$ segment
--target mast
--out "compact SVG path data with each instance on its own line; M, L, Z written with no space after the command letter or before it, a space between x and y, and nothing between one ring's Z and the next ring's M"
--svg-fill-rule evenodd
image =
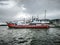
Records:
M33 15L32 17L32 23L33 21Z
M45 9L45 14L44 18L46 19L46 11Z

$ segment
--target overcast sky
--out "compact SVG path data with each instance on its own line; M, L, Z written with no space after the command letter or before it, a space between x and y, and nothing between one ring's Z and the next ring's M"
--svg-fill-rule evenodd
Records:
M14 20L12 19L16 20L14 19L25 18L23 17L28 18L30 18L32 16L38 16L40 18L44 18L45 12L46 9L46 18L51 19L56 19L56 18L60 19L60 0L0 0L0 21L3 20L3 21L6 20L4 21L9 20Z

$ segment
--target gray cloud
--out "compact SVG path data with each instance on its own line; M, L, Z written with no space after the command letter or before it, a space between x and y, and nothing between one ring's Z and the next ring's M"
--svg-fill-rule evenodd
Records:
M44 10L46 9L47 10L47 14L48 12L49 14L47 18L52 18L50 17L55 18L56 18L56 17L60 18L60 17L58 17L60 15L60 14L59 12L59 14L54 14L57 13L59 11L60 12L60 6L59 3L60 5L60 0L29 0L25 2L23 2L25 6L27 9L27 10L28 13L32 13L33 15L37 14L41 15L44 14ZM28 3L28 4L27 5L27 3ZM56 11L56 12L55 13L55 11ZM51 13L53 14L50 14ZM56 16L55 17L55 15L56 15Z
M54 19L54 18L60 18L59 15L60 15L59 11L60 12L60 0L0 0L0 2L3 1L4 2L4 1L12 1L9 3L9 5L6 6L6 7L4 3L0 3L0 17L2 21L3 19L6 20L6 19L9 19L10 20L12 19L12 17L15 17L17 15L17 13L23 12L23 13L25 13L30 15L37 15L40 16L40 18L44 18L44 11L46 9L47 10L47 18ZM11 4L13 4L12 6ZM4 17L6 17L4 18ZM7 18L5 19L5 18ZM4 5L4 6L3 5Z
M25 6L28 10L27 12L35 13L40 11L41 12L45 10L43 9L47 9L49 11L54 10L52 11L57 10L59 10L60 6L60 4L59 6L60 2L59 4L60 0L30 0L23 2Z
M9 1L7 0L0 0L1 1Z

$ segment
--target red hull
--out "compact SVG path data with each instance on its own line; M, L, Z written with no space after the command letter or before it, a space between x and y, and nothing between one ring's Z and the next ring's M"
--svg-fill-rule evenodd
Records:
M47 25L18 25L10 23L7 23L9 28L49 28L49 26Z

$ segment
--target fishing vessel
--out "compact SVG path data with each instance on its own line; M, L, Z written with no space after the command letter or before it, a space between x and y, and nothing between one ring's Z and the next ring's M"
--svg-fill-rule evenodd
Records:
M28 22L24 21L12 22L7 22L7 26L10 28L49 28L49 21L46 19L36 20L38 19L33 19L32 21Z
M28 22L27 21L23 21L11 22L7 22L7 26L10 28L49 28L49 24L48 26L49 22L47 19L43 19L33 18L32 17L32 21ZM46 18L46 14L45 17Z

